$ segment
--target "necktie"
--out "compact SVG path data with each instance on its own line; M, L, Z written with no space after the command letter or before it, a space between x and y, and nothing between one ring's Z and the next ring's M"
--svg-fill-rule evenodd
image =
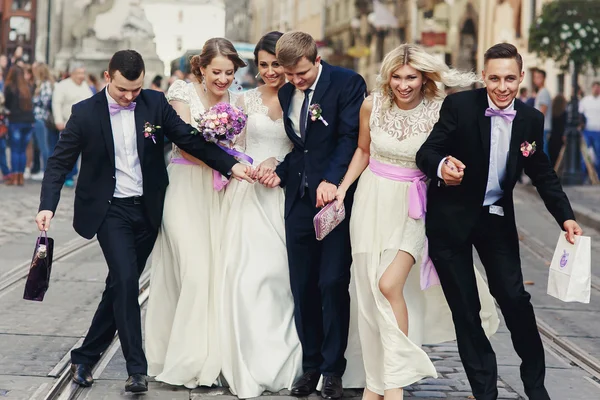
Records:
M485 111L485 116L489 116L490 117L495 116L500 117L507 121L509 123L513 121L516 115L516 110L499 110L491 108L487 108Z
M130 111L134 111L136 106L136 102L132 102L127 106L125 107L115 103L109 103L109 112L112 117L121 111L126 110Z
M300 115L300 120L299 120L301 137L304 141L305 137L307 124L308 112L308 107L310 102L309 95L312 90L308 89L304 91L304 100L301 108Z

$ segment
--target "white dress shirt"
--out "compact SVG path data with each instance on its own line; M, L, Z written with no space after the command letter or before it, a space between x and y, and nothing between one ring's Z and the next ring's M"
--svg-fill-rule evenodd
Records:
M485 206L493 204L503 197L503 191L500 184L505 180L506 172L506 166L509 154L513 123L507 121L503 118L499 116L492 116L491 119L490 157L488 178L485 196L483 205ZM488 95L488 100L489 106L493 109L498 110L498 108L491 100ZM514 100L505 110L514 110Z
M301 137L300 126L300 114L305 95L304 96L304 91L297 89L294 92L288 113L288 117L290 118L292 128L298 137ZM319 68L317 77L314 83L310 88L311 92L309 94L309 104L311 102L322 71L322 65L323 64L319 63ZM307 110L307 116L308 114L308 108Z
M143 196L143 177L137 147L137 140L134 111L122 110L114 115L110 116L115 151L116 187L115 185L114 197L121 198L137 196ZM107 86L106 94L108 103L118 104L109 94Z
M507 121L503 118L498 116L491 116L490 154L488 178L483 206L492 205L503 197L503 191L501 187L501 182L505 179L506 171L506 166L509 154L513 123ZM439 164L437 172L439 178L442 179L441 170L446 157ZM499 109L488 96L488 103L491 108L497 110ZM514 100L505 110L514 110Z

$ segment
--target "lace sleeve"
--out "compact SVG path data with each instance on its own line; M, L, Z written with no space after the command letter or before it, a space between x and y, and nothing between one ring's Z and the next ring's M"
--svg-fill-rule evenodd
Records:
M167 95L167 100L170 101L177 100L175 101L180 101L186 104L190 104L190 97L186 82L181 80L177 80L169 87Z
M233 146L236 150L241 152L245 152L246 146L246 140L247 124L242 131L234 140ZM231 100L234 106L244 110L245 113L248 114L248 110L246 102L246 97L243 93L234 97L232 96Z

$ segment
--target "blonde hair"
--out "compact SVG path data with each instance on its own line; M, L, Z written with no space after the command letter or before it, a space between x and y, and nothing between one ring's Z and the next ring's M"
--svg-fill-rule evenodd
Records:
M39 95L41 91L41 83L48 81L52 85L55 83L48 67L45 63L37 63L33 68L33 75L35 79L36 84L35 95Z
M318 54L318 50L315 40L309 34L298 31L293 31L284 34L277 42L276 49L276 54L277 60L282 67L293 67L305 56L311 63L315 64Z
M422 73L425 82L421 90L424 98L428 100L441 99L445 96L443 89L438 87L437 83L441 83L448 87L468 87L475 83L480 83L481 81L474 72L463 72L450 68L442 61L427 52L420 46L412 44L402 44L387 54L382 62L380 72L377 78L376 90L385 96L393 92L390 86L391 76L397 69L405 65L408 65ZM389 106L394 100L392 93Z

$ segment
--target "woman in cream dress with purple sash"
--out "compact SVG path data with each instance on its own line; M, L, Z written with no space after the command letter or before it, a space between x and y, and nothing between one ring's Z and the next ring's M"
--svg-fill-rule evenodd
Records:
M338 192L337 201L342 201L348 187L360 176L353 207L350 227L353 261L352 270L357 291L358 323L367 383L364 397L370 400L383 396L387 399L403 399L403 388L424 378L437 376L435 368L427 355L421 348L421 344L434 344L455 339L452 316L436 274L427 254L427 242L425 234L425 178L416 166L415 155L438 119L442 100L438 82L451 86L468 86L477 80L473 74L462 74L449 68L416 45L402 45L387 55L382 64L379 89L366 99L362 107L358 148ZM481 315L482 323L489 336L497 330L499 322L494 302L482 277L476 273L482 307Z
M198 386L210 386L217 380L221 370L221 359L217 305L220 298L216 283L215 258L220 246L222 191L216 191L213 186L213 170L200 161L174 148L168 171L170 182L166 193L163 220L151 258L151 272L150 295L146 317L145 344L150 376L156 376L157 381L194 388ZM234 79L233 73L244 64L229 41L221 37L207 41L200 55L192 58L192 70L200 83L174 82L168 92L167 97L182 119L197 128L196 120L208 109L219 102L235 102L237 97L228 91Z

